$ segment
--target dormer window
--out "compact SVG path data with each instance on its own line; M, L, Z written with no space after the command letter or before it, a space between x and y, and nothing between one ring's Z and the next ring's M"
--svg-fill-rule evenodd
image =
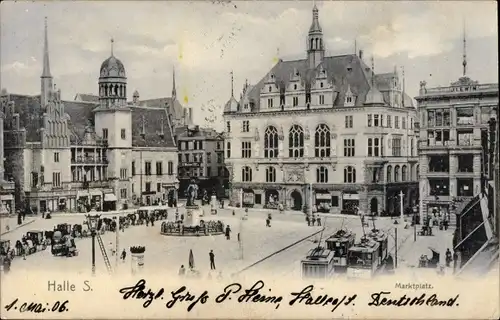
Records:
M295 76L299 76L299 73L296 69L295 74Z
M271 79L274 79L274 74L271 74L270 78L271 76Z
M271 92L272 91L272 87L270 85L268 91Z
M324 85L323 82L320 82L320 86L322 89Z
M297 90L297 84L294 84L294 90Z

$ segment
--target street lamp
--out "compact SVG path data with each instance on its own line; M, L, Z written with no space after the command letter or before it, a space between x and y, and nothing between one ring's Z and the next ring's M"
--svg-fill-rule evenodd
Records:
M178 195L180 183L177 177L176 177L174 181L175 195L174 201L175 199L175 205L177 209L178 206Z
M90 215L86 215L87 223L92 235L92 275L95 275L95 237L99 219L100 219L100 215L92 215L88 214Z

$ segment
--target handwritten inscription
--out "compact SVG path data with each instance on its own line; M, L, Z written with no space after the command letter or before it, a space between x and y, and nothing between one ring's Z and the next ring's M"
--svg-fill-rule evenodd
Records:
M159 292L155 292L148 288L147 291L145 286L146 282L144 279L140 279L134 286L130 287L126 287L119 290L120 293L123 293L123 299L126 300L130 298L132 299L147 300L143 304L144 309L151 305L152 301L158 299L162 298L164 291L163 287L157 291Z
M49 303L39 302L19 302L19 298L15 298L12 302L8 304L4 307L6 311L17 311L21 313L29 312L30 313L36 313L55 312L60 313L64 312L68 312L69 310L68 306L69 302L68 300L62 301L57 301Z
M424 305L431 306L450 307L460 305L457 303L459 296L458 294L452 298L438 299L438 297L436 294L428 295L424 293L417 297L413 297L405 295L395 298L391 296L391 292L380 291L376 293L371 294L371 302L368 303L369 306L399 306L397 307L406 306L414 306L412 305L420 306Z
M288 304L292 307L295 303L299 304L312 305L329 306L327 305L333 306L331 312L333 312L343 303L346 307L350 304L356 299L357 295L347 296L345 295L341 298L333 297L326 294L322 295L314 296L310 293L313 291L314 287L313 285L309 285L303 289L299 292L294 292L290 294L294 297Z
M260 293L260 291L265 285L263 281L259 280L249 289L244 290L244 293L238 296L237 301L240 303L246 302L245 303L253 302L251 303L271 303L276 304L276 309L280 306L280 302L283 300L283 296L267 296ZM222 303L227 299L231 300L231 295L235 294L241 291L242 287L240 283L234 283L227 286L222 294L218 295L215 301L218 303ZM268 290L271 291L271 289Z

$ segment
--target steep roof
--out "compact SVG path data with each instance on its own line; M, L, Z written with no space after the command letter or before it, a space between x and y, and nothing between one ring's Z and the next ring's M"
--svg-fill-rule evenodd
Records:
M63 101L65 109L65 113L69 114L68 127L71 132L71 143L77 143L81 142L83 138L85 133L85 129L89 124L94 125L94 119L92 111L94 109L99 105L97 104L85 102L73 101Z
M169 121L166 108L138 107L132 107L132 145L135 147L175 147L174 139L171 125Z
M99 96L90 94L83 94L79 93L75 96L74 100L77 101L94 103L98 103L99 101Z
M159 98L143 100L138 101L137 105L141 107L154 108L166 108L167 104L171 109L173 119L182 119L184 111L184 107L180 104L178 100L171 97L162 97L164 98Z
M303 59L286 61L280 60L255 86L251 87L248 96L254 104L254 111L260 111L260 93L264 85L268 80L272 73L279 88L287 88L294 72L297 71L304 86L312 84L316 81L316 76L323 67L327 75L327 81L333 83L334 89L338 94L334 105L341 108L344 104L348 84L353 94L357 97L355 106L362 106L370 89L370 85L372 74L372 70L356 54L349 54L345 55L333 56L323 58L323 62L314 69L309 69L309 64L307 59ZM383 91L388 86L387 82L389 73L378 76L375 74L375 85L379 91ZM405 94L405 106L413 105L410 97ZM224 113L230 113L235 111L229 111L229 100L225 107ZM387 105L390 101L383 94L385 102Z

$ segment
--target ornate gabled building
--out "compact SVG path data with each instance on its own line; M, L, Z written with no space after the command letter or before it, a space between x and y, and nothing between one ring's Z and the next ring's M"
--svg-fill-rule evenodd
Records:
M74 101L61 101L61 91L56 89L50 72L47 31L45 24L44 64L41 79L41 94L36 96L10 94L2 90L2 108L5 114L4 130L5 176L15 184L16 208L37 211L86 211L92 208L110 210L134 203L151 203L176 197L177 149L175 145L172 122L168 106L154 107L143 107L127 101L127 80L124 64L113 54L101 64L98 82L99 95L97 99L90 99L91 95L77 95ZM156 170L152 170L153 160ZM136 167L145 169L136 171Z
M232 94L224 109L225 133L225 161L231 175L231 190L243 189L243 195L240 200L240 192L233 192L232 203L246 206L276 207L279 202L287 208L298 210L311 210L314 205L321 211L336 213L380 213L384 210L394 213L400 212L400 191L404 192L403 203L405 208L413 206L418 198L417 175L418 171L414 125L416 118L416 110L410 97L404 93L403 77L396 69L391 73L375 74L373 60L371 68L363 62L362 53L336 56L325 56L325 45L316 5L313 10L312 24L307 37L306 59L287 61L280 60L256 85L245 84L239 102Z

